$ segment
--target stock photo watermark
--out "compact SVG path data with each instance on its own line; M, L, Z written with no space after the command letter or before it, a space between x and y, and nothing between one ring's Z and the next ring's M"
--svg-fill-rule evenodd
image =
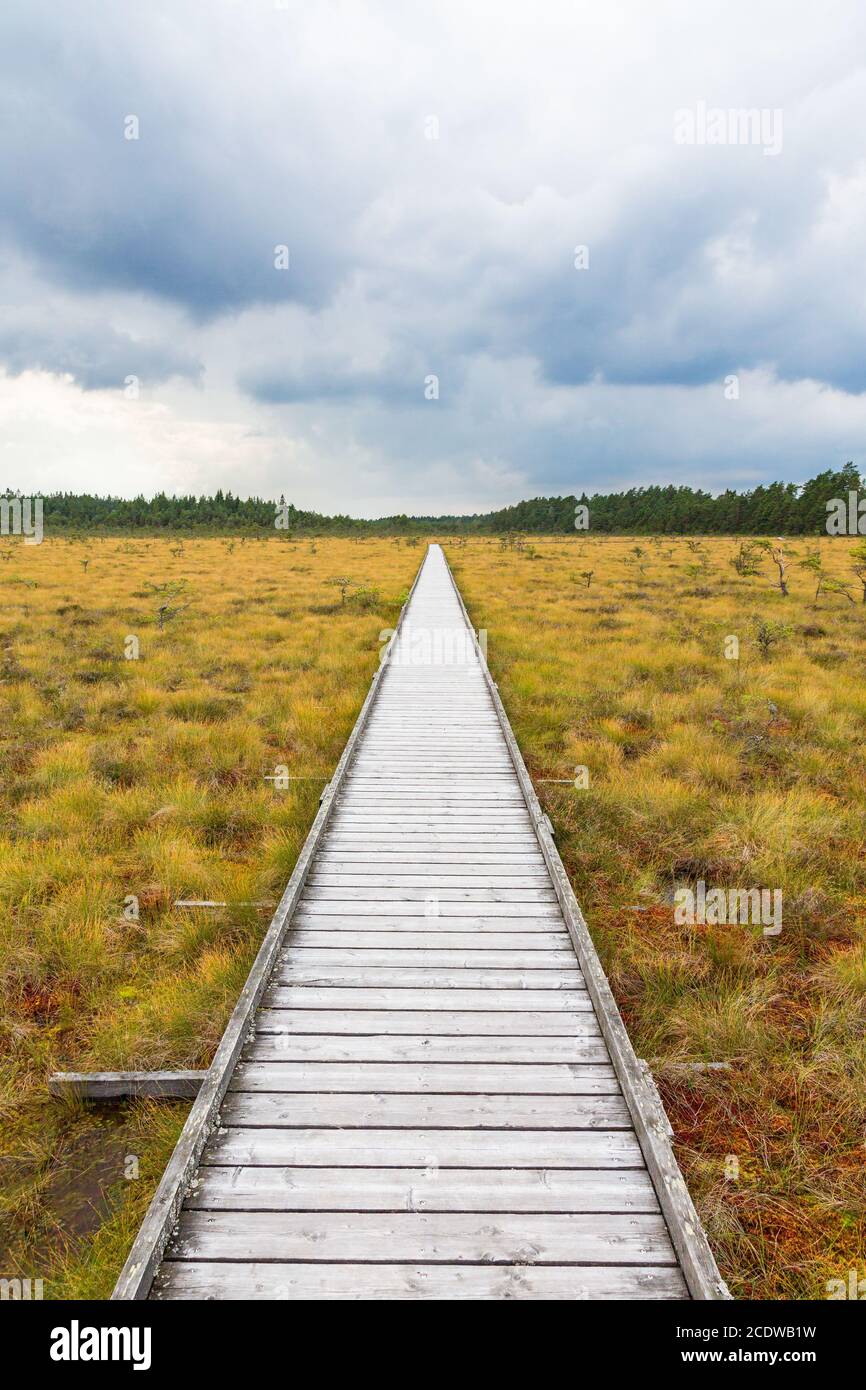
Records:
M836 498L828 500L826 504L827 513L826 530L829 535L841 535L862 536L866 535L866 496L861 497L857 491L849 491L846 499Z
M389 660L397 666L472 666L479 657L486 665L488 653L488 629L480 629L475 633L464 626L430 628L406 624L400 633L396 647L393 640L398 630L391 628L382 629L379 634L380 652L380 666Z
M839 1277L828 1279L825 1285L827 1299L832 1301L839 1300L859 1300L866 1299L866 1273L851 1267L847 1273L846 1277Z
M150 1369L152 1356L152 1329L148 1327L106 1327L82 1326L78 1319L72 1319L68 1326L57 1326L51 1331L50 1359L56 1362L130 1362L135 1371Z
M679 108L674 112L673 135L675 144L687 146L753 146L761 148L764 155L774 157L781 153L783 146L783 111L779 108L731 108L711 107L704 101L698 101L693 108Z
M705 880L698 880L696 888L682 887L676 890L674 896L674 918L676 925L761 925L766 936L779 935L782 930L782 911L783 897L781 889L707 888Z
M37 545L42 543L44 536L44 503L41 497L25 497L7 494L0 498L0 536L20 536L26 545Z
M38 1278L13 1276L11 1277L0 1277L0 1301L42 1301L44 1297L44 1279Z

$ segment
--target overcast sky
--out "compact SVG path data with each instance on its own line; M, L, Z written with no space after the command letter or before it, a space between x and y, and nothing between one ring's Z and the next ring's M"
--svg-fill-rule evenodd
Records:
M35 491L283 493L298 505L359 514L487 510L528 496L676 481L717 489L779 478L798 480L861 455L866 429L866 9L861 0L581 0L336 3L284 0L4 0L0 28L0 448L0 484ZM764 112L763 126L746 133L713 115L748 108Z

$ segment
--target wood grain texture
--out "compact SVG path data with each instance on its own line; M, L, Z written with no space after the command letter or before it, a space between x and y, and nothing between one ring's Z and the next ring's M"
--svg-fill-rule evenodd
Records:
M69 1097L91 1101L110 1101L143 1098L164 1099L168 1098L191 1099L196 1096L207 1074L203 1071L187 1070L156 1070L147 1072L52 1073L48 1085L49 1094L55 1097Z
M454 1035L400 1035L392 1032L365 1034L302 1034L258 1031L244 1051L244 1060L275 1061L423 1062L433 1063L446 1062L477 1064L513 1063L546 1065L560 1063L567 1065L609 1063L608 1053L597 1028L594 1036L508 1036L461 1033Z
M382 1213L206 1212L185 1209L172 1248L173 1259L384 1261L551 1264L674 1264L669 1235L660 1215L631 1213L508 1213L486 1214L443 1212Z
M564 1212L658 1213L658 1202L648 1175L644 1171L525 1169L471 1169L366 1168L353 1170L350 1183L344 1168L230 1167L202 1168L186 1201L189 1210L341 1211Z
M326 950L357 951L363 956L380 951L392 954L415 952L429 960L447 953L457 953L469 963L482 963L489 956L499 956L510 963L518 957L530 966L538 957L552 959L561 957L576 965L570 942L564 930L546 933L481 931L468 932L444 930L434 933L412 929L398 931L394 928L385 931L336 927L330 922L326 928L299 928L292 936L292 946L302 955L309 949L322 959Z
M495 1129L596 1130L632 1129L629 1114L621 1095L587 1096L476 1094L344 1094L340 1093L278 1094L267 1092L228 1092L222 1105L221 1122L229 1126L357 1129L380 1128L420 1129Z
M282 985L278 980L267 989L263 1001L264 1007L300 1010L360 1010L428 1012L442 1011L519 1013L545 1011L568 1013L591 1012L593 1006L579 980L568 976L564 987L546 988L508 988L500 986L493 994L486 989L455 986L431 987L351 987L304 985Z
M358 1060L330 1062L291 1061L262 1062L252 1058L241 1062L235 1068L229 1092L310 1092L319 1094L353 1092L394 1093L405 1094L428 1093L473 1096L479 1093L534 1096L548 1094L560 1097L571 1095L619 1095L619 1086L612 1068L608 1065L505 1063L416 1063L396 1061L359 1065Z
M422 936L423 945L382 948L359 945L318 947L294 942L291 952L285 952L278 967L291 979L297 979L297 972L326 968L350 971L357 969L383 971L398 970L402 979L404 970L456 972L465 985L464 972L478 972L496 977L499 971L526 973L529 979L535 978L535 972L542 972L541 983L550 971L559 976L563 973L579 982L582 978L573 955L566 948L480 949L475 947L461 950L433 946Z
M345 988L375 990L399 988L429 991L447 989L459 991L489 989L499 992L503 990L544 990L571 991L584 989L580 974L574 966L553 965L516 969L503 966L493 969L454 965L438 968L431 965L415 967L394 963L370 967L346 964L307 966L302 959L295 957L273 973L274 984L307 988L341 986Z
M152 1297L159 1299L294 1300L379 1300L396 1301L437 1300L656 1300L687 1299L689 1295L681 1271L670 1267L606 1266L560 1267L499 1264L473 1267L448 1265L284 1263L167 1261L160 1272Z
M466 1168L511 1167L644 1169L640 1148L632 1131L569 1131L523 1130L371 1129L356 1130L222 1127L215 1132L201 1160L204 1165L275 1166Z
M366 1008L354 1010L346 1005L331 1009L260 1007L253 1023L254 1034L383 1034L395 1037L403 1033L424 1037L483 1035L505 1039L512 1037L535 1038L549 1036L569 1038L599 1037L601 1032L598 1021L591 1007L578 1011L486 1010L482 1009L462 1010L456 1007L428 1010Z

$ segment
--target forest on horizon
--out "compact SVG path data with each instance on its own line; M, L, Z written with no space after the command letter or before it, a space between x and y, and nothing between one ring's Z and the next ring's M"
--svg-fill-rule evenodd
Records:
M455 534L499 534L510 531L532 534L568 534L574 532L577 506L588 508L590 532L610 534L707 534L798 535L827 533L828 502L856 493L864 486L858 470L851 461L840 469L824 471L804 484L776 482L740 492L729 489L717 495L682 485L636 487L617 492L533 498L489 513L469 515L413 516L404 514L367 520L340 514L329 516L298 508L284 499L242 498L221 489L210 496L156 494L129 499L65 492L44 495L44 531L66 534L87 533L160 532L271 534L279 511L278 533L285 535L414 535L445 531ZM0 498L21 496L8 490Z

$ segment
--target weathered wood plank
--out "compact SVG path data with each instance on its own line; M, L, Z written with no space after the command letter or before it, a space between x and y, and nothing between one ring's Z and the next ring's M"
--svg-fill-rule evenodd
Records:
M552 1035L579 1037L594 1037L600 1034L599 1024L591 1009L584 1011L462 1011L455 1008L424 1011L416 1010L353 1009L347 1006L330 1009L281 1008L264 1006L258 1010L254 1024L255 1033L277 1033L362 1034L366 1033L405 1034L428 1036L469 1035L542 1037Z
M436 912L421 898L417 900L376 900L352 901L344 899L332 900L304 897L302 901L303 916L307 917L350 916L404 917L452 919L486 916L498 921L506 918L562 921L556 903L532 902L528 903L491 901L455 901L440 897Z
M532 825L525 806L516 801L501 803L493 798L483 801L476 795L466 798L465 804L457 806L426 804L417 800L417 795L413 793L400 801L398 805L390 806L381 796L371 797L369 805L355 805L353 801L346 800L339 805L335 816L335 830L354 823L389 822L398 828L405 822L439 824L451 829L465 823L467 828L487 834L497 826L509 827L514 831L522 831ZM434 803L441 798L433 798Z
M306 1011L347 1009L355 1011L372 1010L427 1012L440 1010L483 1011L489 1013L494 1010L506 1014L553 1011L574 1014L593 1011L585 990L570 982L562 989L521 988L517 989L498 989L494 1000L486 990L459 987L443 988L350 988L271 984L265 991L263 1007Z
M226 1126L358 1129L382 1128L498 1130L531 1129L562 1130L631 1130L631 1119L620 1095L576 1096L481 1094L468 1095L432 1094L279 1093L230 1091L224 1099L220 1119Z
M531 825L526 809L517 802L502 804L483 803L473 796L462 806L428 805L417 801L414 796L395 806L389 806L379 796L368 806L356 806L350 802L343 803L336 812L334 826L335 830L354 825L386 824L399 830L403 825L441 827L459 831L461 827L479 832L490 838L497 827L516 833L525 832Z
M314 945L309 938L325 933L305 933L292 936L290 947L282 954L281 961L295 979L297 970L332 969L378 969L382 967L410 968L459 969L510 970L521 969L525 972L546 969L563 969L580 980L580 973L572 951L565 949L479 949L436 949L430 944L429 937L419 934L421 939L400 949L374 949L359 943L359 937L353 938L354 944L349 947L341 943L323 947Z
M607 1049L598 1036L570 1036L550 1034L544 1037L458 1034L454 1035L348 1034L294 1034L258 1031L245 1049L244 1058L249 1060L318 1062L349 1061L354 1064L374 1061L439 1063L455 1062L477 1064L501 1063L550 1064L595 1064L608 1062Z
M379 884L361 887L342 886L330 887L311 885L307 887L302 900L304 904L333 902L418 903L425 905L432 894L442 903L453 903L515 904L523 907L535 904L554 905L556 901L552 890L517 887L496 888L492 887L466 888L453 888L434 883L430 888L408 886L390 887Z
M358 950L362 957L374 952L422 951L424 963L446 953L458 955L466 959L466 964L481 963L488 957L510 959L519 953L520 959L531 965L535 959L555 961L561 957L577 964L565 932L479 931L470 932L454 931L384 930L298 927L289 938L292 952L314 950L323 960L325 950L337 949L341 953Z
M352 1211L549 1212L585 1212L658 1213L658 1202L648 1176L644 1171L527 1169L354 1169L349 1178L345 1168L225 1167L202 1168L186 1205L190 1210Z
M154 1298L252 1300L460 1300L653 1300L688 1299L688 1293L680 1270L666 1267L610 1266L528 1266L524 1263L469 1266L400 1264L362 1264L218 1262L166 1262L154 1290Z
M501 916L496 913L468 917L460 913L459 919L433 916L421 919L417 913L411 916L372 913L364 914L308 914L298 909L292 923L300 930L342 930L357 932L366 930L396 932L423 932L431 935L440 932L447 933L471 931L485 937L490 933L530 933L543 935L560 934L569 939L561 920L551 916L539 917L536 913L522 917Z
M509 842L504 848L519 849L526 854L535 853L537 848L525 810L516 803L478 796L461 799L444 793L398 797L371 793L369 797L348 803L341 808L340 819L334 826L334 835L356 834L371 829L376 836L389 836L399 846L402 826L413 835L445 835L454 840L467 835L471 837L461 848L479 847L488 851L497 851L500 847L500 835Z
M417 917L385 917L354 915L348 917L319 915L308 918L298 911L292 921L297 935L308 933L389 934L399 946L399 938L405 935L423 935L433 948L440 939L473 934L481 950L490 937L536 937L540 946L547 941L570 941L569 935L561 922L552 917L460 917L459 922L426 916L422 923ZM295 932L288 940L295 941Z
M375 1261L464 1262L544 1264L548 1263L670 1265L675 1263L665 1222L658 1214L558 1213L498 1213L494 1220L475 1214L427 1212L323 1214L283 1212L218 1212L184 1211L172 1250L173 1259Z
M529 826L516 817L502 816L495 825L489 825L481 807L476 806L472 811L460 814L446 807L422 811L396 808L393 814L380 810L346 816L333 830L333 836L325 847L329 853L339 847L390 850L399 850L403 844L410 851L423 852L429 849L455 849L463 852L479 849L525 854L534 852Z
M513 773L509 771L495 777L475 773L458 778L455 773L440 774L418 767L403 775L384 769L377 775L370 774L361 780L355 779L343 804L355 811L369 807L390 810L392 801L409 809L425 809L427 800L443 806L453 805L457 809L474 809L479 806L491 806L496 809L525 811L525 806L513 790Z
M141 1098L172 1098L191 1099L197 1095L207 1073L200 1070L158 1070L146 1072L100 1072L92 1073L70 1072L52 1073L48 1083L49 1094L55 1097L69 1097L92 1101L102 1101Z
M375 1129L368 1130L221 1128L213 1137L201 1161L205 1165L294 1166L487 1168L644 1168L639 1145L631 1131L431 1130Z
M371 783L367 789L356 788L350 801L344 802L340 809L342 817L357 819L383 817L391 820L409 816L414 818L487 820L487 816L524 825L525 807L508 792L470 790L455 786L452 782L435 785L424 772L415 772L406 792L400 792L393 782L382 780L380 791ZM425 785L422 791L417 784L423 781Z
M573 990L585 988L575 965L560 965L554 967L516 970L504 967L488 970L464 966L455 966L438 969L428 966L418 968L393 964L366 968L362 965L350 966L346 964L305 966L300 953L283 964L272 976L274 984L312 989L337 987L359 989L454 989L462 991L483 989L497 991L517 989ZM496 1001L491 999L489 1007L494 1007Z
M423 743L417 735L414 743L398 746L385 739L379 739L368 747L365 740L365 751L356 759L348 786L353 785L355 778L378 774L385 770L404 775L417 769L431 769L440 776L443 770L455 770L465 777L474 772L484 775L505 773L513 785L513 772L506 748L494 736L486 740L468 737L459 742L454 736L443 735Z
M531 851L520 846L477 849L465 846L459 851L435 844L402 847L395 838L390 844L360 847L347 844L328 846L317 860L317 872L350 872L367 874L392 873L407 875L441 873L522 877L524 873L535 874L546 871L546 866Z
M323 867L308 878L309 888L338 889L364 889L366 894L384 889L421 890L437 890L470 889L477 893L492 889L526 892L529 888L539 889L549 882L549 876L530 872L507 875L474 874L439 872L414 873L410 871L397 874L377 872L363 874L353 869L335 870Z
M229 1092L320 1093L474 1094L539 1095L618 1095L619 1089L612 1067L605 1065L460 1064L450 1063L360 1062L338 1062L240 1062L235 1069Z

